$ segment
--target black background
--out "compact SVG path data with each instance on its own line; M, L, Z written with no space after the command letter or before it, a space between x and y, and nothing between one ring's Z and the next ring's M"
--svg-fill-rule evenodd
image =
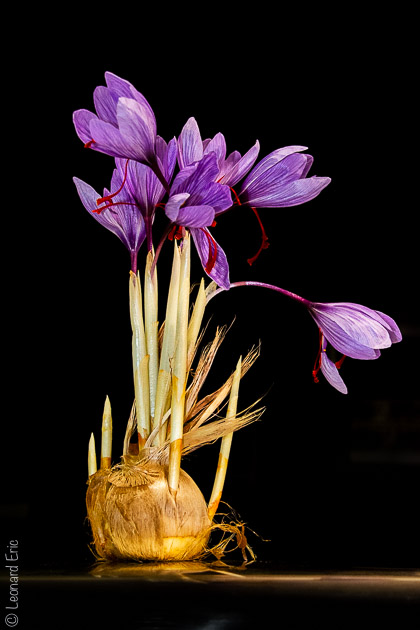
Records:
M99 442L102 411L106 394L111 398L115 431L114 460L118 460L133 397L128 302L129 256L121 242L87 215L71 181L75 175L101 190L110 183L113 159L85 149L72 128L72 111L93 108L93 88L104 83L105 70L131 81L155 109L159 133L167 140L178 135L189 116L196 117L204 139L224 132L229 151L246 152L259 138L262 157L278 147L301 143L315 159L311 174L332 177L332 182L315 201L293 208L260 211L271 244L251 269L245 260L259 248L259 230L253 213L237 208L220 218L213 233L228 255L232 281L250 279L276 284L315 301L356 301L393 316L401 327L404 342L384 351L377 362L345 360L341 373L349 388L348 396L340 395L323 380L316 386L310 377L319 342L315 324L303 309L274 292L241 288L215 298L209 305L208 340L217 325L233 324L217 358L206 392L218 387L232 372L238 358L261 340L261 357L241 383L240 408L263 396L266 411L260 421L234 436L224 498L258 535L248 537L260 560L291 568L419 567L417 496L420 482L420 404L418 390L419 327L417 306L418 246L414 121L409 38L404 36L410 16L374 15L308 15L304 26L299 16L250 14L244 24L235 18L228 20L219 6L220 15L206 15L163 26L159 16L131 19L122 9L100 21L69 13L45 26L46 15L26 16L27 24L14 46L26 54L4 70L6 117L4 129L8 168L2 198L6 220L3 278L5 291L3 335L6 366L3 417L3 460L2 520L5 541L19 539L23 567L72 569L92 562L84 505L87 471L87 445L92 430ZM183 464L208 498L217 464L218 445L200 449ZM169 262L168 247L158 264L162 298ZM194 253L192 280L199 282L202 270Z

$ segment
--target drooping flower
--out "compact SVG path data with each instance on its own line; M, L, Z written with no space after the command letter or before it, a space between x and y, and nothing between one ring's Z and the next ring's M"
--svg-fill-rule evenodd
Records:
M395 321L387 315L359 304L345 302L329 303L307 302L307 308L328 342L337 350L344 355L357 359L377 359L380 355L380 350L389 347L394 343L401 341L402 335Z
M184 126L178 139L178 162L181 169L194 163L201 160L205 156L212 152L216 153L218 170L215 176L215 181L232 187L243 178L256 161L260 147L258 140L255 144L243 157L237 150L226 156L227 149L224 135L221 133L216 134L213 139L202 140L200 131L197 123L195 119L191 117Z
M163 171L156 149L156 120L151 106L142 94L136 90L132 84L109 72L105 72L106 86L98 86L94 92L94 102L96 114L85 109L76 110L73 115L73 120L77 134L87 147L114 157L134 160L151 167L163 185L167 189L168 185L164 178Z
M216 182L215 178L218 171L217 158L215 153L211 152L192 164L181 169L174 179L172 184L168 201L165 207L166 214L174 226L181 226L188 229L191 233L204 269L209 276L220 286L229 288L229 269L225 253L212 236L208 228L214 224L215 216L232 206L231 192L229 187Z
M314 319L319 329L320 335L320 347L313 373L315 378L320 368L330 384L343 393L347 392L345 385L337 371L345 357L367 360L377 359L380 355L380 350L402 341L402 335L398 326L394 320L386 314L359 304L346 302L328 303L313 302L278 286L256 281L240 281L229 284L229 289L242 286L254 286L273 290L282 294L303 305ZM327 341L334 348L344 356L334 364L326 355ZM213 298L224 289L220 287L209 296L208 300Z

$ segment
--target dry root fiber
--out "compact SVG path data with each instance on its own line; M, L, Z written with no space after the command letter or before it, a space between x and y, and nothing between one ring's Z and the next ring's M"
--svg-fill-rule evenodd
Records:
M156 461L146 460L131 464L122 464L108 470L100 470L90 477L86 500L88 516L91 525L96 553L99 558L109 560L130 559L134 560L171 561L191 560L201 556L205 553L211 527L204 498L197 485L185 471L181 470L178 490L175 495L171 494L168 484L168 467Z

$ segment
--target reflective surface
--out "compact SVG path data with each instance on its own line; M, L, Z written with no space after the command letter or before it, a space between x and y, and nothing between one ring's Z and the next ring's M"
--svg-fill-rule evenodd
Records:
M258 628L319 628L370 627L370 621L375 622L375 627L383 621L391 621L395 628L417 628L420 611L420 570L405 570L299 571L277 569L270 564L256 563L245 568L201 562L163 564L95 564L80 571L61 571L55 568L44 572L27 572L20 578L19 627L58 628L66 621L76 628L130 628L196 630Z

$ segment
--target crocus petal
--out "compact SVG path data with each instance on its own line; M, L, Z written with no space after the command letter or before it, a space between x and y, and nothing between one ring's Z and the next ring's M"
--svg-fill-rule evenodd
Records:
M305 179L299 179L286 185L273 181L271 186L261 186L261 189L248 196L246 202L249 206L267 208L273 207L277 208L286 207L290 207L303 204L315 198L332 180L327 177L313 177Z
M93 149L114 157L120 157L130 159L137 160L139 156L137 148L127 144L125 140L121 135L119 129L115 128L113 124L105 122L95 117L95 118L90 121L90 138L94 140L94 143L90 146Z
M214 152L204 156L200 161L181 170L175 177L171 190L171 195L177 194L183 192L188 192L191 196L188 204L197 206L202 205L212 206L215 210L216 214L225 210L232 206L231 192L229 187L219 184L214 181L218 173L217 158Z
M115 205L99 213L92 212L97 209L97 200L100 196L90 185L77 178L72 178L75 184L80 198L84 206L89 213L99 223L115 234L122 241L129 251L138 251L145 237L145 232L144 223L138 210L128 205Z
M108 122L117 127L117 122L116 109L119 96L104 86L98 86L94 91L93 97L95 108L99 118L105 122Z
M150 164L154 161L156 137L156 122L154 116L150 115L149 109L141 103L131 99L121 97L118 102L117 109L117 116L118 124L121 134L131 151L137 153L139 161L143 161Z
M161 170L165 178L169 183L172 178L176 164L177 152L177 142L175 137L167 143L160 136L156 136L156 155L161 168Z
M310 156L295 153L285 157L266 170L260 172L259 176L250 183L245 190L240 193L241 198L249 205L256 207L287 207L297 205L309 201L319 194L322 189L331 182L330 178L314 177L307 179L302 178L307 169L307 165Z
M127 178L122 189L122 195L125 193L129 196L123 200L134 202L139 208L143 216L150 216L154 214L156 205L161 201L166 191L150 167L130 159L127 166L127 160L120 158L115 159L116 164L121 180L119 184L113 178L112 185L112 190L118 190L121 186L125 176Z
M216 282L218 286L222 287L226 290L230 288L229 273L229 267L226 255L222 248L213 240L216 246L217 250L215 263L212 269L207 273L206 268L209 258L209 241L208 237L209 233L207 229L193 228L190 231L197 249L203 268L209 277Z
M206 146L204 153L205 155L212 152L216 154L219 169L225 158L226 154L226 142L223 133L218 133Z
M181 169L200 160L203 156L203 145L198 125L195 118L191 117L184 126L178 139L178 161Z
M239 154L239 159L235 159L234 164L232 158L232 157L236 158L236 154L231 154L225 162L221 172L221 177L219 173L218 182L232 187L245 176L245 175L252 166L257 158L261 146L257 140L255 144L242 158Z
M348 392L347 388L334 362L330 360L325 351L323 351L321 355L321 365L320 365L322 373L328 382L336 389L343 394L347 394Z
M396 322L392 318L385 314L379 311L375 311L380 317L383 321L385 327L387 327L392 343L399 343L402 339L402 335L400 330Z
M359 359L376 359L380 354L379 350L390 346L393 342L401 340L401 333L393 320L387 316L383 317L380 313L361 305L350 303L311 303L308 309L329 342L339 351L348 356Z
M131 83L124 79L123 79L112 73L106 71L105 76L106 82L110 92L114 93L118 98L123 97L136 100L144 108L148 111L148 116L154 119L154 114L152 109L146 98L139 92L135 88Z
M262 159L253 169L244 182L240 190L240 195L246 191L248 187L260 178L266 171L270 169L289 155L300 152L307 149L307 147L295 145L297 146L294 146L283 147L272 152Z
M170 197L165 206L165 212L169 219L175 224L190 228L197 228L210 226L214 222L215 212L213 206L205 205L194 206L186 204L186 202L190 196L188 193L180 193Z
M209 205L203 205L193 206L185 205L179 209L178 215L175 223L190 228L202 228L210 226L214 222L215 213L214 208Z
M90 128L90 124L92 120L97 119L97 116L93 113L85 109L81 109L73 112L73 122L78 136L85 144L92 140L92 137Z
M183 203L190 197L189 193L179 193L171 196L165 205L165 212L169 219L174 223L181 224L177 220L180 208Z

